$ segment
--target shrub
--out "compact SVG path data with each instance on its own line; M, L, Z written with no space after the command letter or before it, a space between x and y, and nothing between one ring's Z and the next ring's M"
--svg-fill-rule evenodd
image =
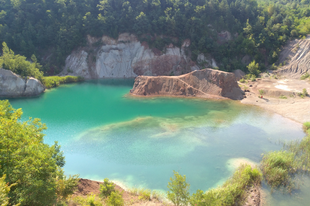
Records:
M306 122L304 123L303 124L303 128L306 133L310 128L310 122Z
M184 176L181 175L177 172L173 171L174 173L174 177L170 178L170 182L168 182L168 187L169 191L167 193L167 198L171 201L177 206L185 206L188 204L189 196L189 187L190 185L186 182L186 178L185 174Z
M69 204L69 205L73 204L72 205L93 206L103 206L103 205L99 197L98 197L94 194L90 194L86 197L83 197L79 196L71 198L69 201L71 204Z
M259 90L260 95L264 95L265 91L264 93L264 90Z
M247 67L250 73L255 75L258 76L260 72L259 68L259 64L255 62L255 60L251 62Z
M294 162L294 153L286 151L274 151L276 152L271 152L263 156L261 164L263 175L268 184L273 188L277 188L281 186L283 186L287 187L290 192L293 187L293 183L291 177L292 174L296 172L296 166Z
M144 200L149 200L147 201L151 200L151 190L147 189L141 189L139 192L139 197L138 197L141 201L141 199Z
M303 80L304 80L310 77L310 74L309 73L305 73L307 74L302 75L300 79Z
M245 83L245 79L243 78L239 80L241 83Z
M59 168L65 166L64 157L57 142L51 146L43 142L44 133L43 132L47 127L37 118L26 121L21 121L22 113L21 109L16 110L12 108L8 101L0 101L0 143L1 147L0 152L0 156L2 159L0 162L0 176L6 175L6 182L13 184L18 183L9 191L10 204L14 204L21 203L21 205L51 205L51 203L55 203L57 199L57 181L60 179L67 179L59 172Z
M47 77L42 77L42 82L44 86L48 89L52 88L57 87L61 84L68 83L80 82L84 80L84 78L79 76L49 76Z
M191 206L219 205L241 205L244 198L246 192L246 188L250 187L254 185L259 185L262 179L262 175L257 168L252 169L250 165L241 165L236 171L231 178L224 183L224 185L218 188L209 190L205 194L202 190L198 190L191 196L189 201Z
M282 95L278 98L282 99L286 99L288 98L284 95Z
M304 96L308 96L309 95L306 89L304 88L302 93L303 95Z
M124 205L124 201L122 197L122 193L121 195L118 191L113 191L109 197L107 198L106 203L109 206L122 206Z
M115 192L115 186L113 182L110 182L108 178L105 178L103 184L100 185L100 196L106 198L110 196L112 192Z

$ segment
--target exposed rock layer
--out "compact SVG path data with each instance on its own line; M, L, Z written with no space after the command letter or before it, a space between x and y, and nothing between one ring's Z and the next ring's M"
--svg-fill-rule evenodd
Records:
M89 79L106 78L126 78L135 77L139 75L147 75L151 76L162 75L179 75L183 73L187 73L197 69L199 69L192 60L185 55L186 48L190 45L190 40L185 40L181 48L177 47L172 44L166 46L163 52L155 48L151 49L146 42L140 42L133 34L124 33L119 35L118 39L113 39L107 36L103 36L102 38L96 38L89 36L87 37L88 44L86 47L82 47L74 51L66 58L65 67L60 75L69 75L82 76Z
M205 69L203 70L193 71L193 72L179 76L162 76L156 77L140 76L136 78L133 88L130 92L134 95L143 95L148 96L148 95L171 96L183 96L194 97L211 98L215 98L219 99L224 97L236 100L243 99L243 93L236 81L234 73L225 72L211 69Z
M22 78L11 71L0 68L0 97L14 97L33 96L37 96L43 92L44 92L45 88L44 87L39 80L36 79L31 77L27 79L28 78Z
M280 62L285 65L279 70L274 72L284 76L288 76L291 78L300 78L301 76L307 72L310 73L310 37L309 35L306 39L296 40L291 41L285 46L280 55L280 57L279 62Z

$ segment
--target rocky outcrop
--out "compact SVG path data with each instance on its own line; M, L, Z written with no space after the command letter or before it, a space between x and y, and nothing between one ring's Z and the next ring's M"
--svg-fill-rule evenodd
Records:
M133 88L130 92L134 95L141 95L146 96L150 95L169 96L186 96L191 97L214 98L219 99L224 98L228 98L238 100L243 98L243 93L236 81L234 73L225 72L217 70L209 69L204 69L202 70L194 71L190 73L178 76L160 76L156 77L144 76L140 76L136 78Z
M296 40L290 41L284 48L281 52L280 55L279 62L280 62L285 65L280 69L274 72L276 73L283 76L287 76L291 78L299 78L304 74L307 72L310 73L310 37L309 35L306 39Z
M43 93L45 89L44 87L39 80L36 79L31 77L29 78L22 78L11 71L0 68L0 97L16 97L33 96L37 96L42 93Z
M107 36L103 36L102 38L96 38L89 36L87 37L88 46L80 48L74 51L66 58L65 67L60 75L70 75L81 76L89 79L106 78L126 78L135 77L139 75L147 75L151 76L162 75L178 75L190 72L199 68L195 67L195 63L185 55L186 48L190 46L190 40L185 40L180 48L175 46L172 44L166 46L163 51L153 48L151 49L146 42L139 42L135 35L124 33L119 35L118 39L113 39Z

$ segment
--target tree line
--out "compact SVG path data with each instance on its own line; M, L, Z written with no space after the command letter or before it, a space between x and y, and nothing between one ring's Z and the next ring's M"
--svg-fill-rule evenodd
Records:
M287 40L304 36L310 32L310 5L309 0L217 0L91 0L59 0L53 1L31 0L2 0L0 4L0 41L6 42L13 51L30 58L34 53L44 66L45 70L58 72L57 68L63 65L66 57L73 49L86 43L85 38L87 34L98 37L103 35L107 35L116 38L121 32L129 32L137 35L139 39L151 42L157 41L157 47L161 40L154 35L164 35L169 38L176 37L175 45L180 45L183 40L189 38L192 42L190 48L192 60L196 60L198 53L210 54L220 63L220 69L228 71L238 68L248 70L240 61L244 55L248 55L262 66L276 62L281 48ZM223 43L218 42L218 33L227 30L232 34L234 41Z

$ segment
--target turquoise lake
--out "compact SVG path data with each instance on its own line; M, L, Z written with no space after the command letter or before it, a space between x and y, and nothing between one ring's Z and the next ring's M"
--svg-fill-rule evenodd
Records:
M305 135L300 124L256 107L244 105L234 101L215 101L199 99L179 98L139 98L128 95L134 80L109 80L88 81L78 84L71 84L47 91L39 97L35 98L11 99L10 101L14 108L23 108L23 121L31 117L40 118L42 122L46 124L48 128L45 132L45 143L51 144L55 141L59 142L66 158L66 163L64 167L66 174L80 174L80 177L96 180L102 180L106 178L116 181L127 187L142 187L164 191L167 191L167 184L174 170L186 176L193 192L199 189L206 190L222 184L233 172L237 162L247 160L258 163L261 159L261 154L273 150L282 149L281 142L302 139ZM293 201L295 205L305 205L310 199L305 191L309 191L310 187L302 186L301 191L296 195L291 196L280 194L269 195L269 189L265 187L268 201L273 205L293 205L288 201ZM310 184L310 180L304 179Z

